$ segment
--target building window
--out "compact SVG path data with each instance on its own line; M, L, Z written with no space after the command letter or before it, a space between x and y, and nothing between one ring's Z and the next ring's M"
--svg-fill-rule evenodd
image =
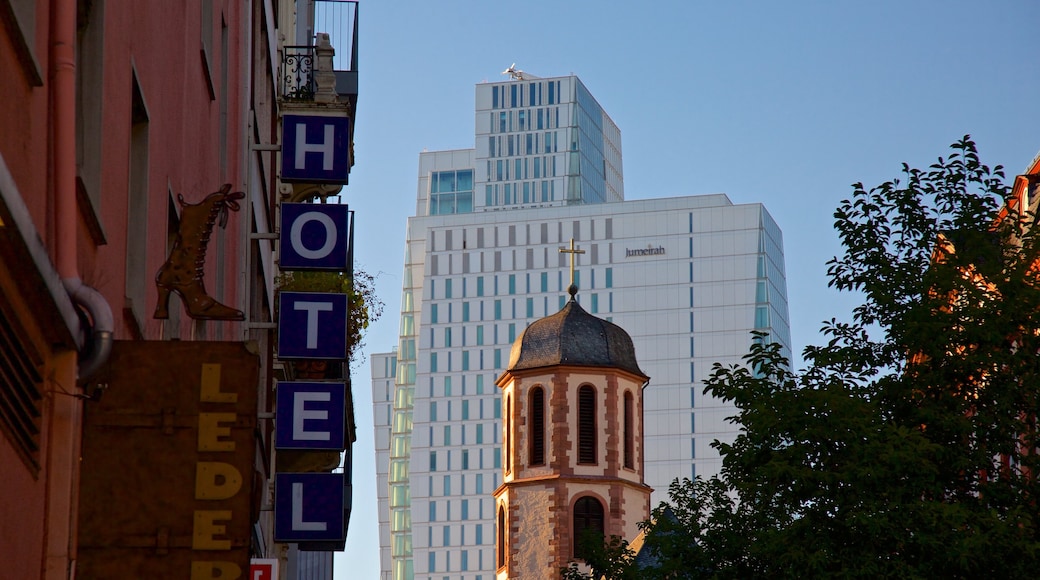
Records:
M432 172L430 180L429 215L443 215L469 213L473 212L473 170L468 170Z
M504 420L505 430L505 442L504 446L505 462L505 472L510 472L511 468L511 444L512 440L511 409L511 398L507 395L505 399L505 416Z
M573 518L574 557L583 560L588 554L582 549L584 545L593 545L592 542L602 542L604 531L604 509L602 503L596 498L589 496L584 496L577 500L574 507Z
M146 284L150 276L146 266L145 245L138 242L147 238L147 227L149 179L148 173L149 161L149 116L141 88L135 73L132 80L131 118L130 133L130 167L128 183L127 234L126 268L127 272L125 290L129 308L139 329L143 329L145 320Z
M531 392L529 398L529 439L530 443L529 460L529 465L545 465L545 428L544 389L540 387L534 387Z
M5 29L5 35L10 37L15 48L15 53L29 79L31 86L43 86L40 68L36 61L36 23L37 0L6 0L0 12L5 13L5 20L9 20Z
M505 511L504 506L500 505L499 507L497 519L497 541L496 545L497 561L497 567L502 569L506 564L506 544L505 539L506 531L505 527L506 523Z
M597 464L596 434L596 396L595 389L589 385L582 385L578 391L578 435L579 439L578 464Z
M634 397L630 391L625 393L624 398L624 424L623 428L624 432L624 466L630 469L634 469Z

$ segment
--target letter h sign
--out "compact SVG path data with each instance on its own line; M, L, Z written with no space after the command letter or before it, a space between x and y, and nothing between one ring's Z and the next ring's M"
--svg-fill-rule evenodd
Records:
M281 180L287 182L347 184L349 171L349 118L328 116L294 114L283 116Z

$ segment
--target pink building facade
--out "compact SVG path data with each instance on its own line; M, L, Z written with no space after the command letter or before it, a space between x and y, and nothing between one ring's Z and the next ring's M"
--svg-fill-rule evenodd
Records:
M296 10L296 2L208 0L180 2L135 2L127 0L0 0L0 230L0 557L6 577L19 578L75 578L79 540L84 419L107 386L92 380L118 344L135 341L218 341L247 343L258 359L255 473L245 475L255 493L250 557L285 557L271 539L270 513L259 509L275 469L271 442L275 354L275 238L278 203L293 187L279 182L278 155L284 46L297 37ZM193 241L197 250L181 281L156 285L156 277L178 244L184 244L185 208L222 189L235 194L215 208ZM295 44L314 44L309 36ZM186 577L172 569L170 578Z

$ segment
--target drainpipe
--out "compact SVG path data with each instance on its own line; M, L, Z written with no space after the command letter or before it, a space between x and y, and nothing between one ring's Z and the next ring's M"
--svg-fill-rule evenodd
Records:
M62 279L77 278L77 201L76 197L75 104L76 100L75 55L76 23L77 6L75 0L51 0L51 49L50 97L53 114L53 171L55 230L55 256L58 273Z
M75 53L77 0L51 0L52 31L51 46L52 58L50 99L53 110L53 156L55 235L55 258L58 272L72 301L89 315L92 332L90 337L81 337L77 378L81 381L87 378L103 364L110 351L114 326L111 309L102 296L79 279L77 263L78 213L76 187L76 74Z
M77 379L83 381L89 378L106 362L110 355L113 341L114 318L110 306L101 294L93 288L85 284L78 278L64 278L63 283L66 290L74 304L86 312L90 317L91 336L87 337L78 359Z
M43 576L44 580L67 580L75 577L78 540L79 459L81 451L83 420L83 401L79 398L77 385L104 362L111 346L113 323L111 309L97 291L88 287L79 279L77 263L78 215L76 188L76 64L75 57L77 0L50 0L50 65L48 107L52 113L50 166L53 179L54 253L57 271L71 299L81 311L85 311L92 326L92 337L76 336L78 354L69 351L55 353L47 387L49 401L47 446L44 451L46 466L44 521L45 533Z

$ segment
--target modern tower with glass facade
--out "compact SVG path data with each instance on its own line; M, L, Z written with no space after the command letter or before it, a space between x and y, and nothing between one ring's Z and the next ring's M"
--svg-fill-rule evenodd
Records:
M373 392L383 575L392 578L491 580L495 573L493 496L501 481L501 405L495 381L505 368L513 341L527 325L562 308L567 300L569 258L558 250L572 243L580 250L575 273L581 304L588 312L619 324L631 334L641 364L654 383L645 390L646 482L656 489L653 502L663 499L673 478L717 473L721 461L710 444L713 439L732 440L737 428L725 420L735 409L701 393L713 362L736 363L748 349L752 330L766 331L789 352L790 344L781 231L761 204L734 204L723 194L624 201L620 132L576 76L555 78L520 78L476 85L475 149L420 153L416 212L407 227L399 341L395 352L372 355Z

